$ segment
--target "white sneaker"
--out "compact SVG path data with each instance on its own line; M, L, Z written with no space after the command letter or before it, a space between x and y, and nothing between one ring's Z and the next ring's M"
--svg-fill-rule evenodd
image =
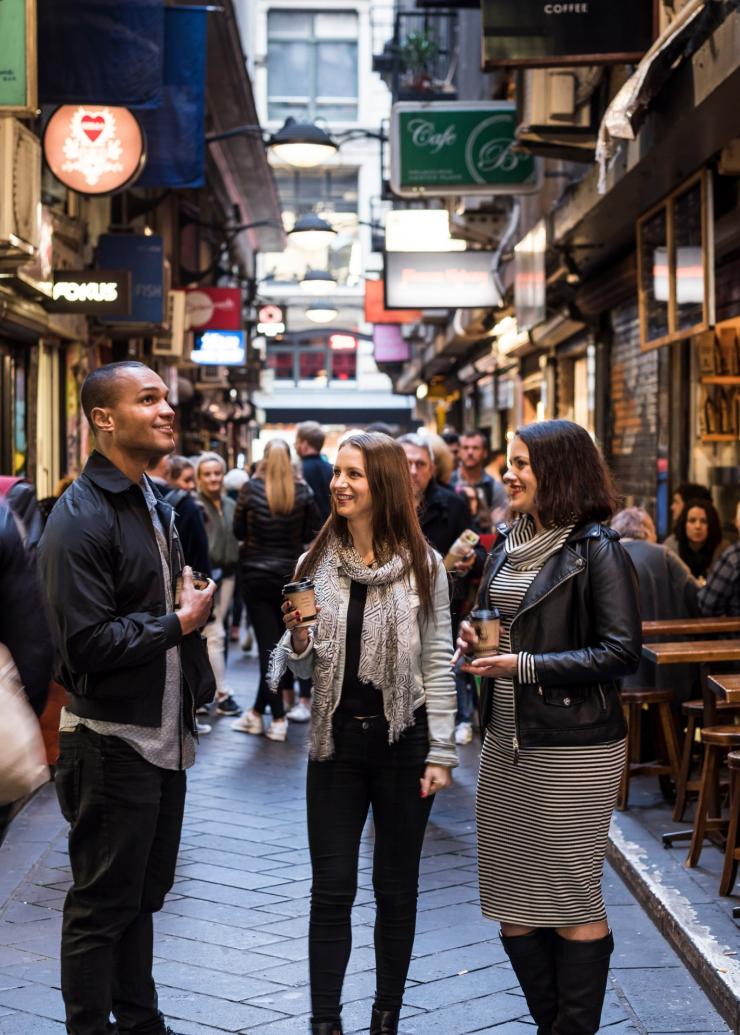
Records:
M271 724L266 733L266 738L274 741L281 742L285 741L287 737L288 725L287 719L273 719Z
M300 699L287 713L286 717L289 721L301 723L308 722L311 717L311 710L305 703L303 699Z
M231 724L231 728L236 731L254 735L261 735L265 733L263 716L250 711L245 713L238 719Z
M471 723L462 722L457 725L455 732L455 742L459 745L463 745L470 744L473 739L473 729Z
M206 723L202 723L196 720L196 731L199 736L203 736L208 734L212 731L212 726Z

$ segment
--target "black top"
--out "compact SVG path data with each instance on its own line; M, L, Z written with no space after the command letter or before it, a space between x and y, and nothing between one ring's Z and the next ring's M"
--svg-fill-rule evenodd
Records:
M361 639L367 593L367 585L352 581L347 617L344 676L341 696L338 708L340 712L359 717L382 715L384 711L382 692L372 684L361 681L358 674L361 648Z
M273 514L270 509L264 480L257 475L242 486L238 496L234 515L233 530L236 537L241 542L239 558L242 572L249 577L274 577L285 582L291 581L298 559L307 545L314 539L321 527L321 521L312 489L303 481L296 481L294 506L290 514Z

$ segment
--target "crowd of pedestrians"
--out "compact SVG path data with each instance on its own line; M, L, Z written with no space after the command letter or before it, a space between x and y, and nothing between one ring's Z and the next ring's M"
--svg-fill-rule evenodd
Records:
M613 942L601 894L602 865L626 747L619 686L661 682L640 658L640 619L740 614L740 543L725 539L709 490L698 484L680 485L673 499L671 536L660 546L649 512L636 506L617 511L617 490L588 432L569 421L545 421L520 428L505 451L493 451L479 429L394 434L386 426L346 434L326 458L324 429L311 420L297 426L294 444L274 437L250 470L232 469L213 451L186 458L175 453L174 416L162 378L140 362L126 361L99 368L85 379L81 399L95 447L80 476L65 479L39 509L31 486L20 479L0 479L0 644L9 650L34 710L41 712L51 671L68 695L60 719L56 790L69 834L73 883L64 907L61 980L69 1035L167 1035L152 976L153 917L173 884L188 769L195 761L197 741L219 717L232 717L232 731L285 743L292 722L310 722L307 812L312 877L309 952L313 1035L340 1035L342 989L351 946L351 910L357 889L359 840L369 811L374 821L376 995L369 1023L370 1035L396 1035L413 945L422 842L435 797L451 783L459 746L483 734L476 810L481 910L500 925L501 936L540 1034L589 1035L598 1030ZM242 617L257 643L260 676L254 700L242 711L225 676L227 650L239 641ZM671 672L679 703L692 693L692 670ZM498 629L495 648L481 638L485 620ZM0 799L0 838L12 806ZM286 583L304 593L298 607Z

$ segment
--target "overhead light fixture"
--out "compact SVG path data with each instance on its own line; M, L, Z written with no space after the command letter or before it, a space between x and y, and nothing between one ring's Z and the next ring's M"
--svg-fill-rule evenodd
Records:
M270 137L267 145L277 158L294 167L301 168L310 168L330 162L336 154L339 146L326 131L312 123L299 122L292 118L288 118L283 126Z
M308 305L304 312L306 317L313 322L322 324L330 322L336 318L338 314L338 310L331 302L324 300L318 300Z
M308 213L298 217L293 228L288 233L289 240L303 249L314 250L330 245L336 237L336 231L330 223L315 213Z
M326 292L332 293L337 288L337 282L333 274L327 270L307 270L300 284L301 289L308 294L316 294L320 295Z

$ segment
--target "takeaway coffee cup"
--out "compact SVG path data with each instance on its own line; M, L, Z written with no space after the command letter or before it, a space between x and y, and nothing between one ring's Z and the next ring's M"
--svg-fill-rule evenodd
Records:
M210 580L208 575L193 570L192 575L194 588L198 590L203 590L207 588ZM175 608L179 607L182 587L182 575L176 580L175 601Z
M471 611L470 620L478 637L478 643L471 649L471 654L476 657L497 654L499 649L500 629L500 613L498 609L494 608L488 610L484 609Z
M449 571L453 571L457 563L469 556L472 551L479 541L480 537L476 532L469 529L462 532L450 548L444 559L445 568Z
M303 628L314 625L317 619L314 580L306 578L284 585L282 591L283 599L289 602L292 609L300 612L302 617L298 627Z

